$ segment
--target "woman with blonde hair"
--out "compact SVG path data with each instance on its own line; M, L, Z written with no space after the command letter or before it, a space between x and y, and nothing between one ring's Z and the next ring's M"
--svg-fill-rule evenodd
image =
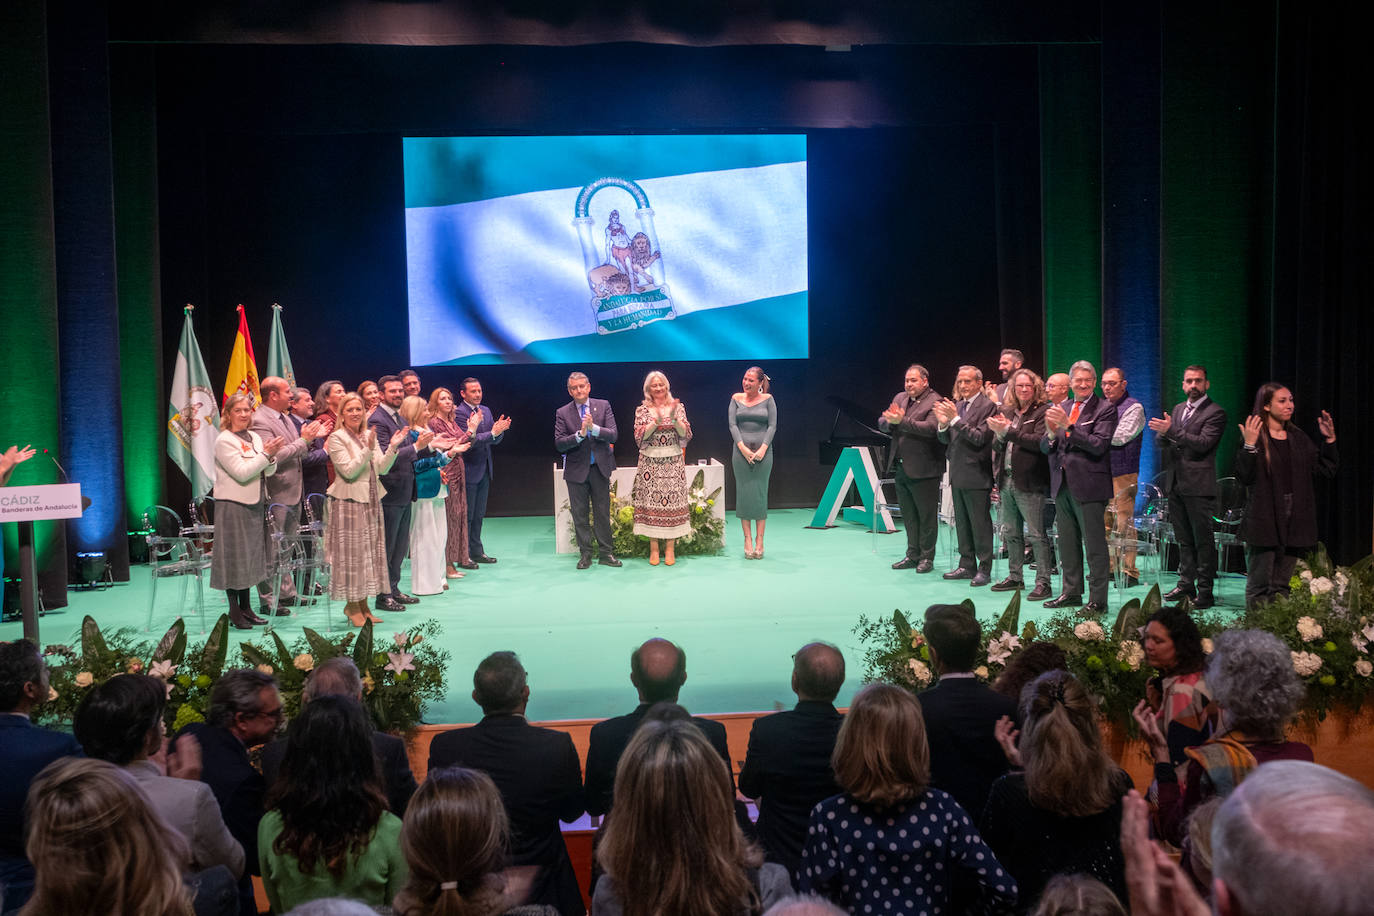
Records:
M675 540L691 532L691 512L688 502L684 458L685 445L693 436L682 403L673 397L666 376L656 369L646 376L643 387L644 399L635 411L634 430L640 453L632 497L634 510L634 534L649 537L650 548L649 561L652 566L660 563L659 542L664 541L664 563L675 565Z
M875 682L856 693L842 724L832 756L832 768L843 793L819 803L813 810L798 876L798 890L823 896L852 912L913 910L921 912L951 911L952 887L957 884L991 908L1010 906L1016 900L1017 886L984 843L966 811L946 792L930 787L929 749L920 704L910 692L891 685Z
M1120 899L1126 897L1124 862L1119 839L1123 796L1133 787L1130 779L1104 751L1097 725L1097 709L1082 684L1068 671L1056 670L1041 675L1023 689L1021 701L1022 730L1017 750L1024 770L1008 773L992 785L981 823L983 837L1021 888L1022 911L1029 911L1054 874L1082 872L1106 884Z
M607 820L596 856L605 873L596 884L592 910L600 916L730 916L765 909L792 891L785 869L773 863L762 864L762 852L747 842L735 818L733 786L724 761L691 719L645 720L635 733L618 763L614 787L615 805Z
M464 574L461 570L477 568L477 564L470 559L468 541L465 461L452 461L440 470L442 486L447 489L445 504L445 518L447 533L445 548L446 577L451 579L462 578ZM471 411L466 427L456 421L456 402L451 391L443 386L432 391L428 406L430 415L429 428L437 434L430 446L437 449L457 447L458 455L472 448L472 438L482 419L480 411Z
M371 596L389 592L390 586L385 553L384 532L380 502L382 488L377 476L389 470L396 458L396 451L405 437L393 436L385 453L377 444L375 432L366 426L364 402L355 392L341 398L339 426L327 438L326 447L336 477L328 489L325 537L325 554L331 568L329 588L331 598L345 600L345 613L353 626L361 627L365 621L382 622L369 611L368 600Z
M447 538L447 523L444 504L446 496L440 474L442 469L464 449L455 444L443 449L431 443L432 454L413 459L416 498L413 504L410 537L411 593L417 595L436 595L448 588L445 575L445 550ZM430 412L426 400L418 396L406 396L397 412L408 427L401 437L404 445L414 444L421 433L429 433Z
M20 912L26 916L191 916L194 897L202 897L202 912L234 912L238 905L232 877L223 865L203 874L199 889L188 888L180 871L189 858L185 840L158 815L132 775L114 764L101 760L67 757L50 764L37 776L28 794L26 854L36 870L34 892Z
M736 482L736 514L742 525L746 559L762 559L764 553L763 542L767 514L768 488L773 462L771 447L777 425L777 414L774 400L769 391L771 381L759 366L752 366L743 374L742 391L732 395L728 411L728 421L735 449L732 455L732 467Z
M401 849L409 868L409 879L393 901L393 911L399 916L558 916L555 908L542 905L517 905L520 891L503 873L509 859L509 822L501 796L490 776L480 771L456 767L432 770L407 806L400 838Z
M266 489L262 479L276 471L275 454L286 443L281 436L264 442L250 427L254 411L254 398L247 394L233 394L224 403L215 450L215 480L213 493L216 503L215 549L211 553L211 588L225 590L228 600L230 621L235 628L246 629L268 622L253 612L250 591L267 578L270 538L266 523Z

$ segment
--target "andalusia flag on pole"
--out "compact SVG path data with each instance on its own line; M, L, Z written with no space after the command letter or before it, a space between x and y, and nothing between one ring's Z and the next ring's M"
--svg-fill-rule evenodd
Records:
M202 359L192 324L192 306L188 304L184 310L185 319L169 395L169 411L167 449L170 458L186 475L191 483L192 497L197 499L211 491L214 482L215 444L219 429L219 410L215 405L212 385Z
M281 323L282 306L274 302L273 307L273 321L270 334L267 362L267 375L283 378L292 389L297 385L291 360L288 351Z
M243 305L236 307L239 315L239 326L234 343L224 390L224 402L233 394L241 393L252 394L255 408L261 404L259 385L259 378Z

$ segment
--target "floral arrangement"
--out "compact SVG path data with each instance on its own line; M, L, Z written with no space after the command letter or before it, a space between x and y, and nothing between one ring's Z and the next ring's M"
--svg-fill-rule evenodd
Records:
M712 514L712 510L721 494L721 487L709 493L705 491L704 471L698 470L688 491L688 499L692 531L676 540L675 551L676 555L707 555L717 553L723 548L724 522ZM613 481L610 488L610 514L615 555L619 557L646 557L648 553L648 538L634 534L634 508L631 499L619 496L617 482ZM569 508L569 503L563 502L564 509Z
M1301 716L1315 724L1333 711L1357 714L1374 691L1374 557L1368 557L1349 567L1335 567L1321 546L1314 555L1299 565L1288 594L1227 621L1214 614L1193 614L1208 654L1213 636L1225 629L1260 629L1274 634L1290 646L1294 668L1308 687ZM1121 609L1110 631L1096 620L1084 620L1060 611L1039 626L1032 620L1019 627L1020 596L1017 592L997 622L985 623L975 673L982 680L993 683L1017 651L1034 640L1050 640L1065 650L1069 669L1095 698L1105 719L1129 735L1137 732L1130 710L1145 696L1145 686L1152 673L1146 666L1138 627L1162 605L1159 588L1153 587L1143 600L1130 600ZM861 616L853 630L864 647L865 681L881 680L921 691L936 680L924 636L899 609L890 618ZM962 602L973 613L973 602Z
M156 644L127 627L104 634L90 616L83 618L79 646L49 645L43 649L50 668L50 699L34 711L40 724L69 725L81 700L92 686L124 673L143 673L165 681L167 693L165 720L170 734L190 723L205 721L213 686L225 670L228 647L228 616L223 614L211 629L204 644L188 646L184 622L179 618ZM364 702L379 729L403 732L420 723L426 707L446 694L445 672L451 653L437 647L433 638L442 631L432 619L374 648L371 623L332 640L306 627L296 644L288 648L274 630L270 650L245 641L238 649L245 665L259 668L277 678L288 717L299 710L301 689L310 670L325 658L351 654L364 679Z

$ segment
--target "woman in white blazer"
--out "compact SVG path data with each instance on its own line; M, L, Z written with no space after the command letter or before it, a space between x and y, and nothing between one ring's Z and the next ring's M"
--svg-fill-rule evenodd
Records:
M326 449L335 470L334 480L327 490L325 552L331 571L329 587L331 598L345 600L345 612L351 624L360 627L368 620L378 624L382 620L369 612L368 597L389 592L390 584L386 562L384 529L380 499L385 490L377 477L390 469L396 458L396 450L407 438L394 435L386 452L378 447L375 432L366 426L366 410L362 398L356 393L347 393L339 403L339 425L326 441Z
M250 428L255 400L248 394L234 394L227 399L221 417L221 431L216 442L216 471L213 495L216 501L215 536L211 567L211 588L225 590L228 597L230 622L238 629L247 629L267 621L253 613L249 591L268 577L269 538L266 523L264 476L275 473L275 453L285 444L280 436L265 443Z

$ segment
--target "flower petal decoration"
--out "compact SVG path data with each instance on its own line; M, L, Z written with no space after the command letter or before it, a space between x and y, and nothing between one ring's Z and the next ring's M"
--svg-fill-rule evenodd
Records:
M172 664L170 660L165 659L153 663L148 673L151 676L159 678L165 681L169 681L175 673L177 669L176 665Z
M413 662L414 654L403 651L396 652L387 653L390 660L384 669L398 674L404 671L416 670Z
M405 649L408 644L408 637L406 633L402 632L397 632L393 634L393 639L396 645L400 649Z

